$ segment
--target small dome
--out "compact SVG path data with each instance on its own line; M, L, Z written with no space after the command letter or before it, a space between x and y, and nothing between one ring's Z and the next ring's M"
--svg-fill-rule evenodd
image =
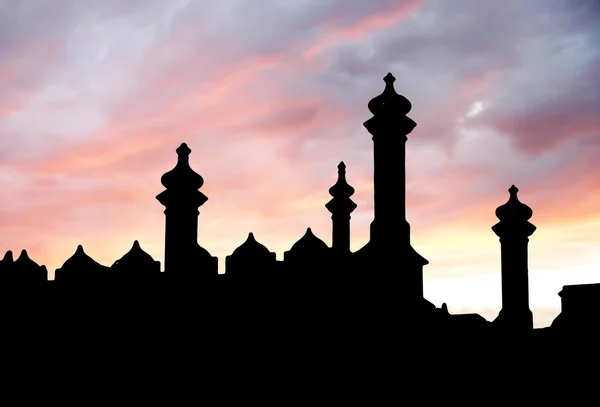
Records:
M11 270L14 264L13 255L12 251L8 250L10 251L7 251L4 257L0 262L0 272L3 271Z
M40 267L37 263L29 258L27 251L23 248L19 257L14 263L15 270L16 269L21 271L25 271L36 270L40 268Z
M0 261L5 264L12 263L14 262L13 257L13 252L10 250L8 250L5 254L4 258Z
M386 85L383 93L369 101L368 108L375 117L380 116L394 116L399 115L403 116L409 113L412 107L410 101L405 97L399 94L395 91L393 83L395 82L394 76L389 72L384 79Z
M197 190L202 187L204 181L202 177L194 171L193 171L189 165L189 154L192 152L186 143L182 143L176 151L178 155L178 161L175 167L170 171L164 174L161 178L161 182L164 187L168 189L179 190Z
M78 245L76 251L69 259L68 258L60 269L64 270L89 271L102 269L104 267L89 256L84 252L82 245Z
M129 270L151 270L156 267L156 263L152 256L143 250L137 240L135 240L132 247L129 252L125 254L122 258L116 261L113 267L126 269Z
M510 195L509 201L496 209L496 215L501 222L515 223L528 221L532 216L533 212L530 207L520 202L517 196L518 190L517 186L512 185L508 191Z
M309 254L327 252L329 248L326 243L314 235L314 234L309 226L306 231L302 238L301 238L291 247L290 252L297 254Z
M256 257L265 256L270 256L271 254L267 247L261 244L255 240L253 233L249 233L247 240L243 244L236 248L232 254L232 256Z

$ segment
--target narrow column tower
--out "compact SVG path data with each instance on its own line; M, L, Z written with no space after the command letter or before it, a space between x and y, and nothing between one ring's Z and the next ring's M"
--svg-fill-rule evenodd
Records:
M183 142L177 150L178 160L174 169L164 174L161 178L161 183L166 189L155 198L166 207L164 212L166 217L165 248L165 272L180 272L189 270L197 264L196 257L198 250L197 238L199 209L208 199L199 189L205 183L202 177L191 169L189 162L189 155L192 150Z
M350 198L355 192L354 188L347 183L346 178L346 165L341 161L338 166L338 178L336 183L328 191L333 198L325 205L332 215L332 247L334 251L340 254L350 254L350 225L351 213L357 208L357 204L353 202Z
M528 246L529 238L537 228L528 221L532 216L532 209L519 201L517 196L518 190L514 185L509 188L510 198L506 203L496 209L496 215L500 221L491 228L500 239L501 249L502 297L502 309L498 317L494 322L504 331L525 331L533 329L533 318L529 306L528 269Z
M406 218L406 182L405 163L407 135L415 128L416 123L407 116L412 106L409 100L395 92L394 86L395 78L389 73L383 78L386 85L383 93L371 100L367 106L374 116L363 124L372 136L374 149L374 217L370 231L370 241L364 249L377 257L377 261L386 266L378 268L385 270L387 280L397 281L405 299L423 300L423 266L429 263L412 248L410 241L410 226Z

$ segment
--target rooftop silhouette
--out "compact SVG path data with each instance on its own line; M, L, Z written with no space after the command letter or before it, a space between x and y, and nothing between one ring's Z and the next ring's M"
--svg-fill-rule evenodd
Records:
M411 228L407 218L406 197L406 142L417 125L408 115L412 108L411 102L395 91L393 74L387 73L383 92L369 101L368 108L373 116L363 123L373 141L374 215L367 244L355 252L351 252L351 215L358 205L351 199L356 190L351 186L352 172L341 160L332 170L331 199L323 204L331 216L332 243L331 248L309 228L285 253L282 262L252 232L225 260L225 273L218 273L218 260L198 242L199 208L210 199L200 191L204 183L203 177L192 169L193 153L185 142L176 149L177 163L160 180L164 190L155 197L165 210L165 247L164 268L135 241L130 250L110 266L102 265L90 257L80 245L56 272L54 280L49 281L46 268L32 260L24 249L15 261L9 250L0 262L0 287L3 302L19 296L28 306L28 315L40 324L55 324L71 330L75 323L100 324L111 332L138 329L145 321L144 330L154 326L171 326L173 314L186 321L202 318L228 332L273 328L273 323L306 327L321 332L348 332L349 327L363 326L381 334L393 328L415 336L430 335L439 338L472 337L515 337L550 338L598 334L600 284L565 286L559 294L563 310L550 327L534 330L532 313L529 307L528 243L537 228L532 224L533 210L519 200L517 186L509 186L507 202L494 209L499 222L490 227L499 239L499 269L502 279L502 311L493 322L475 314L450 314L445 303L439 308L423 297L423 268L430 263L411 243ZM136 325L128 320L135 309ZM51 312L44 304L53 303Z

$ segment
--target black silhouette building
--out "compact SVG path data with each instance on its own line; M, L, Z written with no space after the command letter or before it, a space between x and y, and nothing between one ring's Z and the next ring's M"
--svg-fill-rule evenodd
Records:
M451 315L445 303L439 309L423 297L423 268L429 262L412 247L406 208L406 143L417 124L407 116L412 106L406 98L395 92L393 75L386 74L384 91L369 102L368 107L373 116L363 124L373 139L374 165L374 215L368 243L354 253L350 248L351 213L358 207L351 198L356 190L348 183L345 164L341 161L337 168L337 180L329 190L331 200L324 204L332 219L331 248L310 229L285 254L282 262L252 234L226 258L224 274L218 272L217 259L198 243L199 208L209 200L200 190L205 180L190 167L190 148L184 143L177 148L177 165L160 179L165 189L156 198L165 208L165 249L164 268L135 242L130 250L109 267L100 264L86 254L82 246L55 272L55 280L48 281L46 268L31 260L24 249L16 261L9 250L0 262L0 290L6 295L20 293L37 305L51 301L56 305L51 312L45 308L34 313L39 318L57 318L67 326L90 320L123 328L137 326L133 321L145 320L152 329L166 330L178 320L187 329L219 320L214 332L235 332L245 335L268 320L281 336L286 329L299 333L299 326L319 327L320 332L336 330L377 332L384 337L401 328L408 332L444 335L448 337L482 335L562 335L598 332L600 284L565 286L561 292L562 311L551 327L534 330L532 313L529 307L528 260L527 255L529 238L537 228L528 221L534 212L518 200L516 186L510 186L508 202L495 209L499 222L491 228L499 238L502 281L502 309L497 319L491 322L476 314ZM81 310L89 310L84 318L77 313Z

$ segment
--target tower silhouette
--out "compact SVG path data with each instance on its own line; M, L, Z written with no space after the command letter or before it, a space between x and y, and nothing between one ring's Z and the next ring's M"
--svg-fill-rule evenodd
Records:
M340 254L345 254L350 253L350 225L351 213L356 209L357 205L350 198L355 192L354 188L347 183L346 178L346 165L341 161L338 166L338 177L337 181L328 191L333 198L325 205L332 215L332 248Z
M533 329L533 317L529 305L528 260L528 246L529 238L537 228L528 221L533 213L530 207L520 202L517 196L518 190L513 184L509 189L510 197L507 202L496 209L496 215L500 221L491 228L500 239L501 248L502 296L502 308L495 322L501 329L507 329L513 332Z
M212 256L197 243L199 208L209 199L199 190L204 183L203 178L191 169L189 162L190 148L183 142L176 150L178 157L176 166L161 177L161 183L166 189L155 198L165 207L166 226L165 233L165 273L181 273L188 272L197 273L208 278L217 273L217 258Z
M256 239L253 233L225 259L225 273L217 274L217 259L198 244L198 210L208 199L200 190L204 179L189 166L190 148L183 142L177 149L177 165L160 178L165 190L155 197L165 208L165 269L135 241L128 252L108 267L91 258L80 245L55 273L55 280L48 280L47 269L31 259L24 248L16 260L9 249L0 261L0 310L7 333L26 333L23 338L36 338L48 332L63 332L66 339L81 337L81 332L108 333L102 345L132 333L140 344L163 333L172 339L158 345L171 352L189 338L189 349L214 349L205 339L215 333L222 340L231 339L229 349L240 346L246 351L261 355L257 343L278 344L287 350L274 352L279 357L289 350L311 352L343 349L343 358L354 364L354 349L363 349L371 360L375 349L385 349L384 359L397 350L418 349L404 344L414 338L420 343L429 338L444 339L439 353L463 355L445 344L454 338L472 344L471 338L490 338L499 333L520 338L522 344L536 344L527 338L587 337L600 333L598 321L600 284L565 285L561 291L562 311L550 328L533 329L532 313L529 307L528 241L537 228L529 222L533 210L518 200L516 186L510 186L508 201L495 210L499 221L492 229L501 243L502 309L493 323L475 313L452 314L444 303L440 310L423 297L423 266L429 263L412 248L406 212L406 140L417 124L407 116L411 109L410 102L394 90L394 78L390 73L384 78L385 91L368 103L373 116L363 124L373 137L374 159L374 215L368 243L354 254L350 249L350 217L357 206L351 198L355 191L346 181L346 165L339 161L336 183L328 190L332 197L325 205L332 217L331 248L308 228L278 262L275 253ZM532 367L531 358L525 358L526 368Z
M394 85L395 78L390 72L384 77L385 87L383 93L372 99L367 106L373 115L364 125L372 136L374 152L374 218L371 224L369 243L359 251L362 257L371 258L371 262L375 261L382 279L401 291L402 300L416 304L423 300L423 266L429 262L415 251L410 242L410 226L406 218L406 178L405 163L407 135L415 128L416 123L406 115L411 111L411 103L403 96L396 93Z

